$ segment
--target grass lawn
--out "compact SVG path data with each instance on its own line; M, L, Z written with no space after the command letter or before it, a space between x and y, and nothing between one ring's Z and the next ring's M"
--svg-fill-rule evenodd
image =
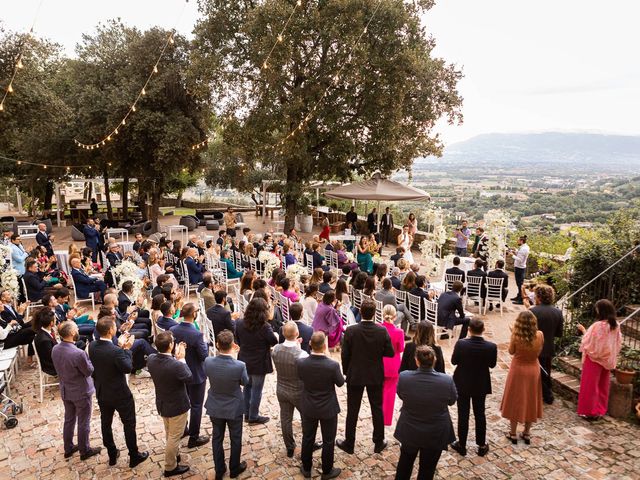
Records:
M161 207L160 210L163 215L164 215L168 212L173 212L173 214L178 216L189 215L195 215L195 209L185 208L165 207Z

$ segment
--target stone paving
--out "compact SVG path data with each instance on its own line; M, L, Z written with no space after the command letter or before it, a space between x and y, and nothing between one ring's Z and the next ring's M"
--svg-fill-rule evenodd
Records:
M553 406L545 407L544 418L532 428L532 446L512 445L502 434L509 428L498 410L509 361L505 343L500 345L499 363L493 374L494 393L487 401L489 454L485 457L476 457L473 445L473 425L470 430L469 453L464 458L451 451L443 453L436 478L467 479L640 479L640 431L637 426L607 417L594 424L586 423L575 415L575 405L558 399ZM13 395L24 402L25 412L19 416L19 424L15 429L0 431L0 479L115 479L142 478L153 479L162 477L164 436L162 420L156 415L152 379L131 379L131 386L136 402L138 438L141 449L149 450L151 458L133 470L128 468L126 449L115 467L108 467L106 452L83 463L77 454L68 460L63 460L62 435L63 406L56 386L47 388L43 404L38 403L37 375L35 370L25 367L18 373ZM260 413L272 416L272 421L262 426L245 426L243 434L243 457L250 467L240 478L271 479L303 478L299 473L299 449L292 460L286 457L278 420L278 406L275 394L275 375L268 375ZM367 479L393 478L400 447L393 437L393 427L387 427L388 450L374 455L371 434L370 412L365 401L360 414L355 455L348 455L336 448L336 465L344 470L340 478ZM196 449L184 449L182 456L192 469L184 478L213 479L214 473L211 446L207 445ZM99 411L96 403L91 425L92 446L101 446ZM346 388L340 388L339 399L343 409L339 417L338 436L343 434L346 411ZM117 445L125 450L121 424L115 419L114 430ZM300 442L301 430L299 416L294 421L294 432ZM204 433L211 435L211 422L205 417L202 422ZM450 356L450 347L445 343L445 358ZM319 469L319 454L315 454L315 467ZM451 413L455 426L456 410L453 406ZM491 323L486 336L493 337ZM396 402L396 420L401 401ZM452 373L452 366L447 362L447 371ZM314 471L314 477L319 479L319 471Z

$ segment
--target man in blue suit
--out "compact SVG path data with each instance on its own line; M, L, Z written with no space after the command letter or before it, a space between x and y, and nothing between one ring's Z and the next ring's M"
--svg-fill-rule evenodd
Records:
M249 380L246 367L244 362L234 359L232 355L235 347L233 332L224 329L217 337L218 357L207 357L204 363L210 386L205 406L213 427L213 436L212 445L216 475L215 480L222 480L226 470L223 442L226 427L228 424L231 446L229 468L231 478L235 478L247 469L246 461L240 462L242 442L242 428L244 408L244 399L241 387L246 385Z
M198 259L198 252L196 248L189 248L185 262L188 271L189 283L193 285L196 285L201 283L203 279L203 274L205 270L205 266Z
M452 330L455 325L462 325L459 339L466 338L469 322L469 318L465 316L462 300L460 293L464 287L461 281L454 281L452 285L452 290L444 293L440 295L437 302L438 316L438 324ZM449 338L447 333L441 337L442 339ZM456 317L456 311L458 314Z
M86 246L92 250L92 260L94 263L97 262L98 257L98 253L100 246L100 233L96 227L95 223L93 219L89 219L84 227L83 232L85 239Z
M45 247L48 256L50 257L54 255L54 252L52 244L53 237L48 235L47 230L46 224L42 223L38 223L38 231L36 235L36 241L39 246Z
M208 348L203 338L203 334L197 330L194 324L198 311L193 303L186 303L182 309L183 321L170 329L174 337L176 343L184 342L186 346L186 353L185 360L192 374L192 379L187 384L187 391L190 401L191 408L188 426L188 433L189 437L188 448L194 448L206 444L209 440L209 436L199 436L206 385L206 378L204 370L204 361L208 356Z
M172 317L174 310L172 302L165 302L161 304L160 309L162 316L159 317L156 322L156 326L166 331L179 324Z
M90 424L92 409L92 396L95 391L93 381L91 377L94 369L85 351L76 347L75 343L79 337L78 326L72 321L65 321L57 328L62 341L53 347L51 357L60 382L60 390L65 409L65 417L63 430L64 450L64 457L69 458L79 449L81 460L85 460L100 453L101 448L92 448L89 442ZM78 445L73 445L73 439L76 422L78 426Z
M82 268L81 263L81 259L76 257L71 259L70 263L71 269L71 273L76 291L76 299L88 299L93 292L100 292L100 299L102 302L107 286L105 282L94 277L89 276Z
M401 445L395 480L410 480L416 456L421 454L417 479L434 479L436 467L442 452L455 438L453 427L449 413L448 407L456 402L457 394L455 385L451 376L434 371L435 353L431 347L424 345L416 348L415 356L418 369L411 371L407 370L400 373L397 391L398 395L403 402L394 435Z

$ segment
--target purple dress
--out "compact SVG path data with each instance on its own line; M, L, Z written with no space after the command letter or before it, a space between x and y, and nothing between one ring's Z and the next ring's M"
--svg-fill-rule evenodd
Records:
M331 305L320 302L316 310L312 325L314 331L322 331L327 335L329 348L332 348L339 344L343 330L343 326L342 319L338 311Z

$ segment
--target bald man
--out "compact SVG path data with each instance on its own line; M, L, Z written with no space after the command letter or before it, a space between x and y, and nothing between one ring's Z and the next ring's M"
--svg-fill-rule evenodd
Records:
M298 359L305 358L309 355L301 349L301 343L297 324L293 321L289 321L282 326L282 334L285 338L284 342L277 345L273 348L271 355L277 371L277 382L276 393L280 408L281 427L288 458L293 457L296 445L293 435L292 424L294 408L299 408L299 402L303 387L303 383L298 376L297 365Z
M203 280L203 274L205 270L205 266L202 262L202 258L198 258L198 250L195 248L189 248L187 252L187 256L185 262L187 268L189 280L189 283L193 285L199 285Z

